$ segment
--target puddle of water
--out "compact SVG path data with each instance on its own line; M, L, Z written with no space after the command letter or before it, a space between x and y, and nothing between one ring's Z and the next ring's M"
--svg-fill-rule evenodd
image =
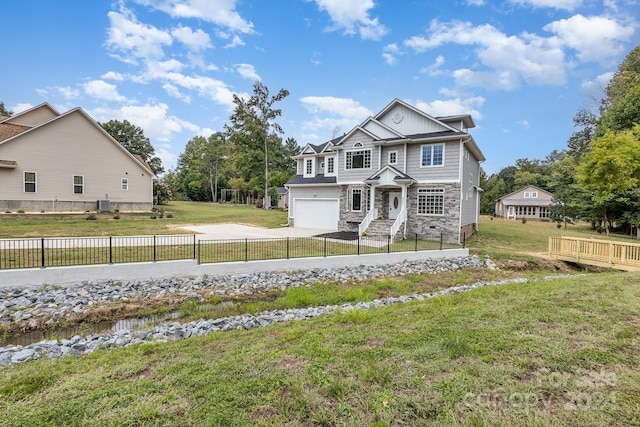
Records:
M121 330L125 330L136 331L150 328L155 324L165 321L180 318L179 311L164 315L160 315L138 318L122 319L114 321L107 321L91 324L85 324L72 327L62 328L44 331L35 331L8 337L0 346L16 345L25 346L45 340L56 340L69 339L77 335L84 336L111 333Z

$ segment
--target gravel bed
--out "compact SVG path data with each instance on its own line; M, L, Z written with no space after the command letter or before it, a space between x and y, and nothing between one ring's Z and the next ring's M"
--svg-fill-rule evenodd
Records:
M273 273L261 273L230 276L206 276L195 278L178 278L120 283L108 282L85 282L63 288L48 286L37 290L21 289L0 290L0 318L4 324L25 320L38 322L37 318L47 316L50 322L60 317L71 317L99 304L112 303L138 298L151 298L171 295L181 299L198 298L201 291L205 289L221 295L250 295L276 289L284 289L321 282L351 280L365 280L377 277L446 272L467 268L496 268L491 261L472 256L449 259L431 259L379 266L366 266ZM281 322L308 319L327 314L357 309L367 309L415 301L508 283L525 283L528 279L514 279L496 282L483 282L450 288L437 292L376 299L368 302L295 309L267 311L254 315L242 315L184 323L174 322L164 323L145 331L120 330L110 334L90 335L85 337L77 336L70 339L43 341L26 346L13 346L0 347L0 367L41 358L45 359L88 353L99 347L121 347L150 341L161 342L203 335L216 331L225 331L237 329L251 329Z

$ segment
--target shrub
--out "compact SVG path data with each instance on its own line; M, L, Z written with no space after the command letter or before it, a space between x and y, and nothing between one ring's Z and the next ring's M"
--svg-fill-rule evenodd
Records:
M86 218L86 220L97 220L97 216L94 214L89 214Z
M526 217L522 217L522 224L526 224L527 220Z
M118 220L120 219L120 216L117 212L113 217L113 219Z
M26 213L25 212L23 209L19 209L17 212L17 213L22 214Z
M158 217L156 215L152 215L150 218L154 220Z
M173 214L170 212L169 211L166 215L166 218L173 218Z

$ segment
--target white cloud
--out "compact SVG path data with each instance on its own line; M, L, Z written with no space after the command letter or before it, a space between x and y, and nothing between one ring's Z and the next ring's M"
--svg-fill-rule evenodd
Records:
M8 109L11 111L15 114L21 113L34 107L35 106L29 103L19 103Z
M424 67L420 69L420 73L429 75L430 76L437 76L442 74L444 72L441 70L442 64L443 66L445 62L445 58L441 55L438 55L435 60L434 63L427 67Z
M172 41L171 35L164 31L160 30L153 26L144 24L137 21L135 17L129 11L122 9L122 13L112 11L108 13L110 24L108 31L107 46L111 49L120 52L126 56L120 58L128 62L135 62L135 58L152 58L159 59L164 56L163 46L171 45Z
M482 115L478 109L484 104L485 100L483 97L477 96L479 97L463 98L457 98L445 100L436 100L431 102L417 101L414 105L419 109L435 117L455 115L466 114L470 114L475 119L481 119Z
M172 36L185 45L191 51L199 52L211 47L212 45L209 35L200 29L194 31L189 27L178 26L171 31Z
M454 73L459 84L470 86L484 85L494 80L499 80L501 84L492 84L496 88L510 89L519 86L521 79L531 84L545 84L560 85L566 81L564 55L557 38L544 38L526 32L518 36L508 36L490 25L473 26L470 22L452 21L444 24L434 20L430 25L427 37L415 36L405 40L404 44L418 53L450 43L464 45L477 46L477 54L481 64L486 68L480 71L465 69L459 70Z
M483 0L467 0L467 5L474 6L483 6L485 5L485 1Z
M388 65L395 65L397 61L397 56L403 55L401 51L396 43L392 43L384 47L382 56L385 61Z
M252 23L242 18L236 10L236 0L134 0L139 4L159 10L164 12L175 18L194 18L203 20L241 33L250 34L254 32Z
M373 0L314 0L320 10L328 13L335 26L329 30L341 29L347 34L354 34L358 33L362 39L367 39L378 40L388 33L388 29L375 18L371 18L369 11L375 6Z
M520 126L526 129L528 129L530 126L529 121L525 119L524 119L517 122Z
M582 5L583 0L508 0L512 3L524 6L530 6L536 8L551 8L570 11L574 10Z
M308 142L323 142L334 137L334 131L337 129L343 129L342 133L351 129L367 117L373 115L372 111L360 105L358 102L348 98L339 98L327 96L323 97L315 96L308 96L300 99L305 109L315 116L313 120L305 121L301 127L307 132ZM311 139L312 136L318 139Z
M600 61L613 57L617 57L625 51L625 46L624 42L629 40L636 30L631 26L624 26L610 18L598 16L588 17L578 14L566 19L559 20L546 25L544 29L557 35L564 45L578 51L578 57L583 61Z
M593 99L600 99L604 96L604 92L607 86L613 77L615 72L609 72L597 76L594 80L584 81L581 86L581 91L587 96Z
M87 82L82 85L85 92L89 96L103 100L121 102L126 101L126 97L123 96L118 93L117 86L106 82L102 80L92 80Z
M255 70L254 66L250 64L235 64L236 70L243 78L253 81L261 81L260 77Z
M125 75L117 72L111 71L105 73L100 76L101 78L106 80L123 81L125 80Z

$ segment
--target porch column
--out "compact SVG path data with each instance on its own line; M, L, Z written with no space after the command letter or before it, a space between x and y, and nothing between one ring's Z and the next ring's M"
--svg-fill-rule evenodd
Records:
M375 186L372 185L370 188L370 198L368 202L369 204L369 209L373 218L377 218L377 214L378 213L374 212L375 206Z
M403 224L402 223L403 231L403 237L406 238L407 232L407 221L408 217L407 206L407 185L402 185L402 198L401 196L402 202L402 209L404 213Z

